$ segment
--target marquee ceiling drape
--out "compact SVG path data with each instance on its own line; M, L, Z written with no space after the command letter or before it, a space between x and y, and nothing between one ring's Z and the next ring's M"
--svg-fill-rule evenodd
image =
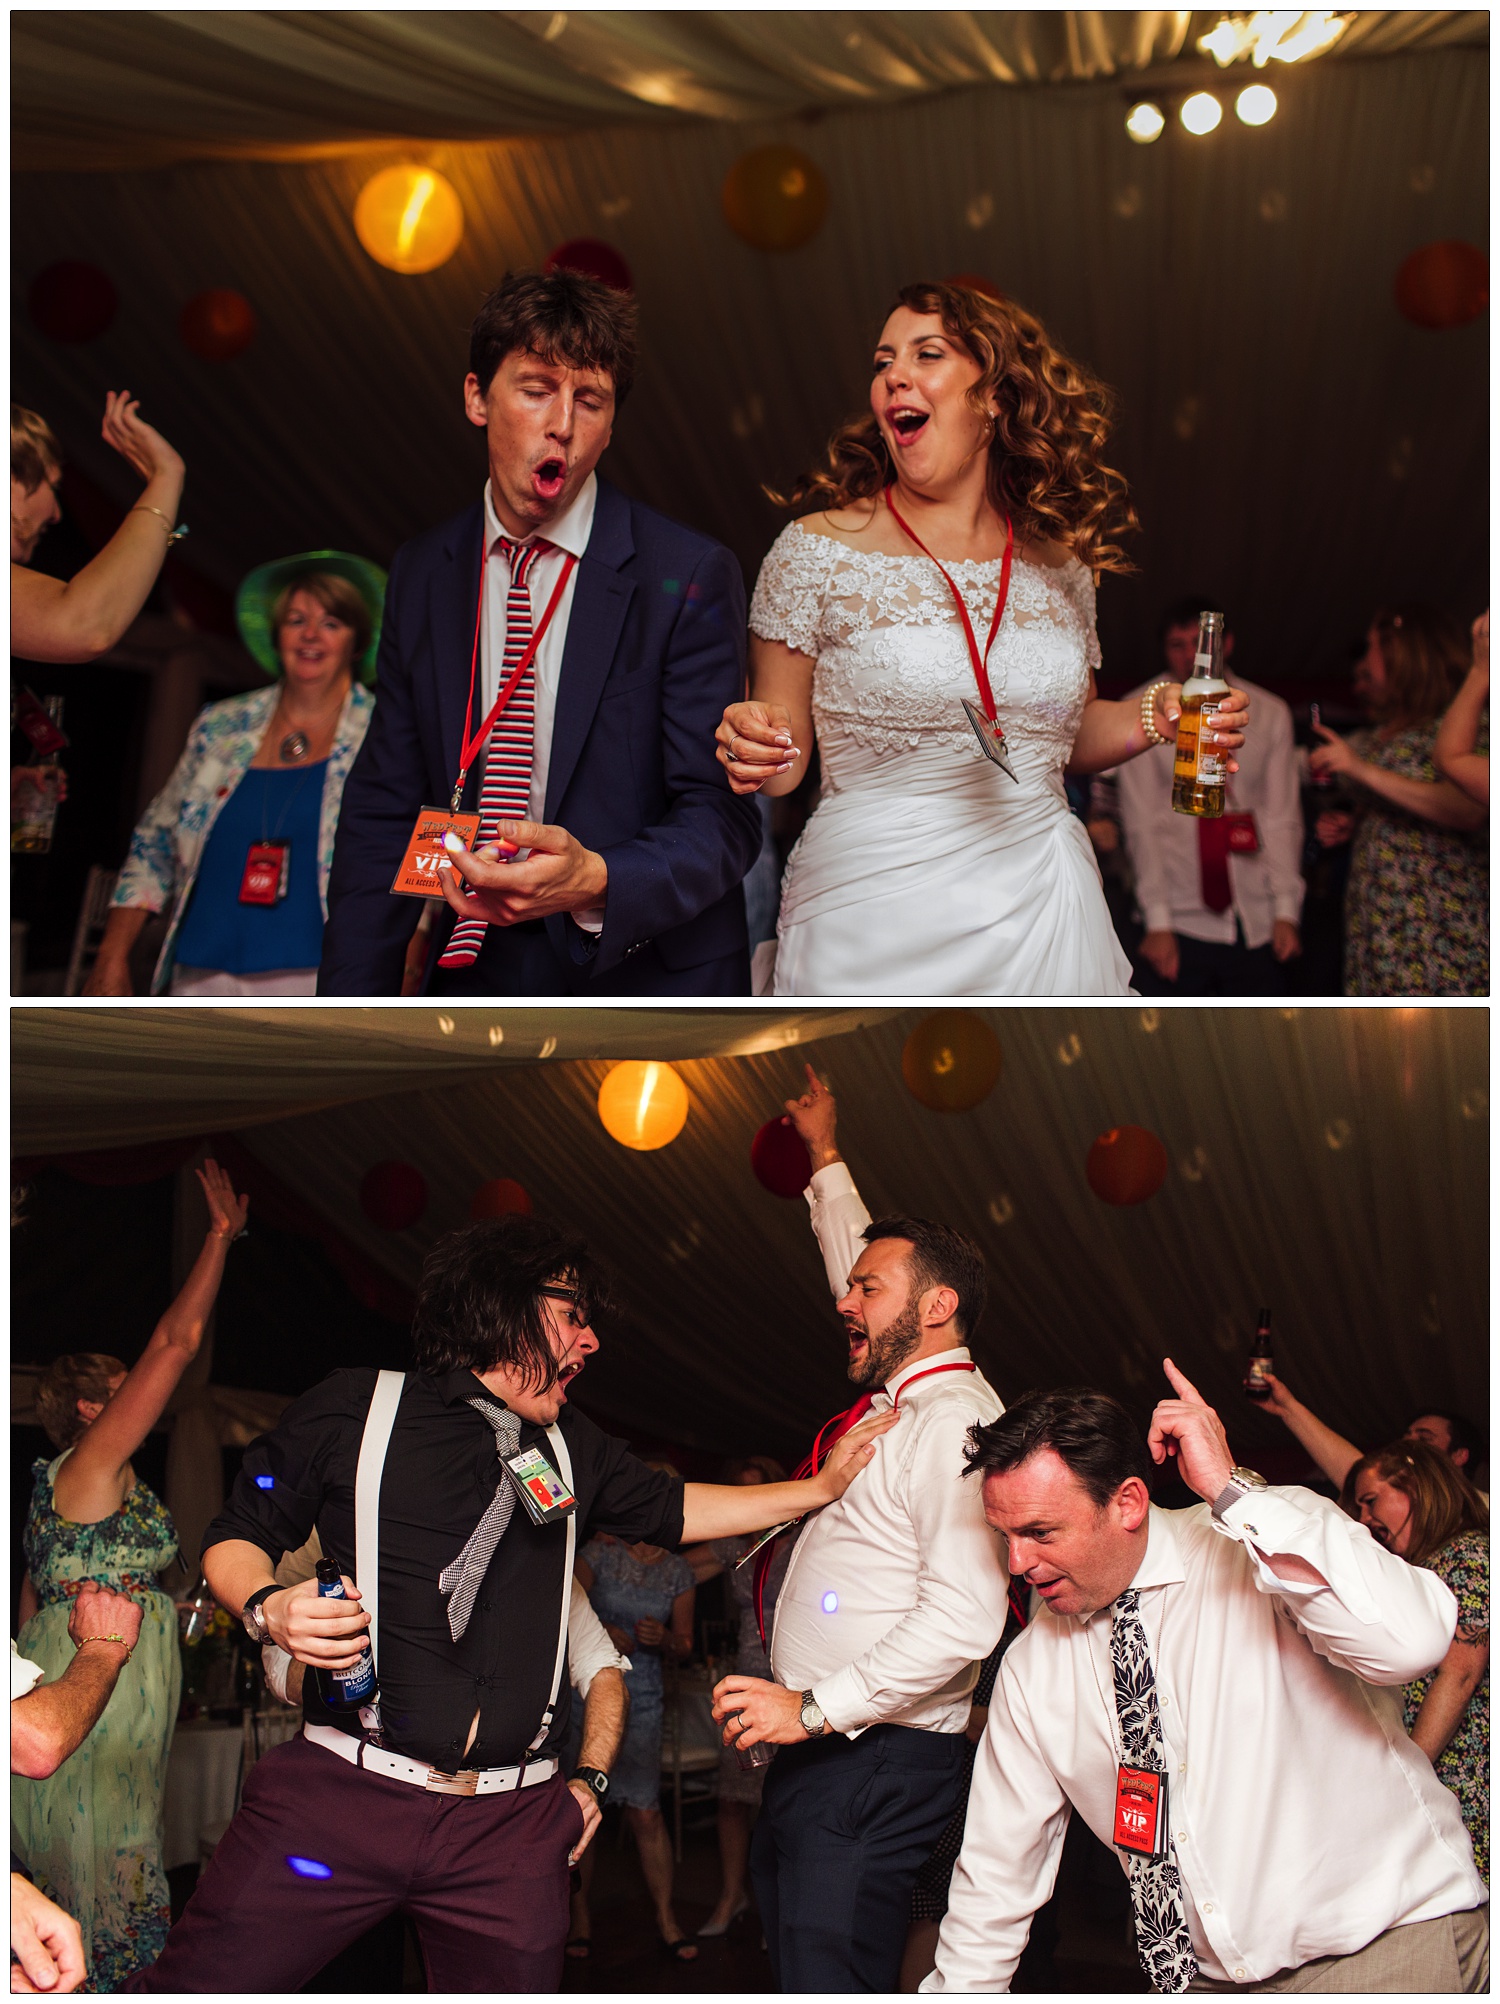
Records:
M571 14L555 43L536 36L542 15L16 15L21 127L37 104L27 52L44 42L71 126L47 157L55 170L14 179L13 395L46 413L89 478L125 503L131 478L97 437L104 390L126 384L187 458L191 561L227 589L258 561L331 544L387 560L400 542L465 506L483 482L482 445L459 408L469 320L496 277L580 236L606 239L631 265L642 316L642 368L603 469L639 498L726 541L752 576L784 518L762 494L817 458L832 427L866 397L868 349L895 287L916 277L977 271L1042 315L1054 337L1115 387L1120 415L1109 457L1127 473L1143 523L1136 579L1106 578L1098 602L1107 687L1155 672L1155 623L1162 603L1186 591L1213 595L1237 622L1240 669L1275 685L1344 671L1347 643L1391 596L1421 596L1469 620L1485 604L1487 319L1437 334L1401 319L1391 292L1402 259L1437 238L1487 242L1487 16L1360 16L1365 42L1302 67L1223 72L1227 86L1264 74L1282 99L1272 125L1190 138L1173 121L1157 145L1136 147L1123 130L1130 35L1166 49L1178 32L1107 10L1096 16ZM644 36L677 63L701 42L767 76L788 70L787 96L756 85L731 120L635 104L630 121L575 107L586 129L466 143L464 118L408 124L421 136L322 161L209 160L107 174L59 171L89 165L91 62L137 61L152 35L196 52L188 76L164 59L158 83L110 71L113 114L173 134L161 93L176 93L194 130L240 131L217 96L245 68L245 105L261 105L265 66L300 75L302 131L392 133L388 78L401 68L417 94L434 75L401 41L496 35L494 63L457 62L473 92L495 75L602 92L598 76L562 61L580 21L617 51ZM449 176L463 201L467 233L451 262L420 278L384 271L359 248L351 222L358 189L378 166L415 157ZM740 153L771 141L801 148L829 181L828 219L806 247L775 256L749 247L725 225L719 188ZM116 279L121 307L107 334L81 346L45 341L25 311L30 279L61 257L97 264ZM1034 88L973 80L952 50L1011 34L1075 38L1087 80ZM259 317L256 341L230 363L199 362L181 348L176 319L188 298L222 285L242 290ZM904 35L926 56L917 84L858 95L835 64L826 107L786 112L841 31L862 38L847 63L885 61ZM1359 50L1422 36L1414 50L1361 60Z
M1279 1368L1313 1407L1356 1439L1376 1439L1421 1404L1487 1409L1487 1021L1483 1010L1225 1009L986 1009L1005 1054L1000 1085L970 1114L932 1114L904 1090L899 1056L916 1014L819 1027L807 1011L796 1034L732 1055L687 1057L674 1045L693 1102L686 1129L663 1151L636 1155L608 1139L594 1110L603 1057L540 1060L507 1037L513 1061L456 1072L413 1050L356 1103L261 1120L241 1136L254 1155L377 1267L411 1287L432 1241L464 1220L479 1182L510 1175L530 1190L538 1211L579 1225L618 1277L619 1307L579 1394L621 1426L715 1450L787 1452L841 1400L840 1342L802 1204L765 1193L748 1167L749 1139L799 1085L807 1057L838 1093L843 1149L872 1208L942 1217L977 1236L991 1261L991 1304L977 1350L1005 1396L1037 1383L1098 1382L1144 1412L1158 1394L1160 1357L1170 1353L1233 1417L1236 1445L1286 1438L1237 1391L1257 1307L1272 1306ZM118 1129L121 1107L144 1106L159 1054L135 1029L174 1011L81 1011L95 1058L59 1051L56 1132L72 1139L89 1097ZM1092 1196L1083 1163L1097 1133L1130 1122L1160 1134L1171 1164L1164 1188L1144 1206L1114 1210ZM220 1022L224 1099L250 1100L269 1068L294 1066L304 1012L195 1012ZM425 1218L402 1234L379 1231L357 1203L365 1170L391 1156L417 1163L430 1189ZM33 1150L45 1149L47 1056L33 1036L38 1011L15 1011L22 1086L15 1106ZM351 1063L369 1069L355 1023ZM157 1130L134 1112L139 1139Z
M395 139L459 140L573 131L614 123L678 124L696 118L748 121L827 107L886 102L979 83L1052 84L1142 73L1188 57L1219 15L1185 10L495 10L351 11L29 11L12 16L13 163L20 169L132 169L194 159L314 157ZM1488 16L1479 10L1358 12L1334 53L1382 53L1484 40Z

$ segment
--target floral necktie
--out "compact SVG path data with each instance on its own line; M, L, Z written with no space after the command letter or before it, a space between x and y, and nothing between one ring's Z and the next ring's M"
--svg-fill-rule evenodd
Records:
M1131 1887L1139 1959L1156 1992L1184 1992L1199 1973L1188 1927L1179 1868L1174 1847L1157 1859L1122 1852ZM1166 1765L1151 1654L1139 1611L1139 1592L1130 1588L1114 1602L1110 1647L1124 1765L1165 1772Z

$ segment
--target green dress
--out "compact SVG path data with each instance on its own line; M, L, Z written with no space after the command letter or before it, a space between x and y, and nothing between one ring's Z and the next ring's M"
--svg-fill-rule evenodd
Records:
M50 1681L63 1673L76 1652L67 1630L72 1595L83 1578L129 1593L145 1609L140 1637L98 1724L80 1748L46 1782L12 1780L13 1842L43 1891L79 1922L89 1974L88 1987L99 1992L118 1991L136 1969L148 1966L162 1953L170 1923L169 1893L162 1860L162 1802L166 1764L179 1702L181 1666L175 1605L157 1586L155 1576L175 1555L177 1540L171 1517L153 1490L139 1480L121 1510L96 1523L78 1525L57 1515L52 1486L64 1456L34 1463L34 1489L24 1537L27 1566L41 1606L19 1636L21 1654L42 1667Z
M1488 994L1488 825L1471 832L1444 829L1371 794L1362 809L1354 840L1345 903L1345 994L1357 996ZM1438 719L1382 738L1372 730L1356 731L1349 740L1360 758L1409 779L1431 783L1439 777L1431 757ZM1488 751L1487 726L1481 729L1477 749Z
M1460 1718L1452 1737L1434 1765L1437 1777L1456 1796L1473 1844L1476 1867L1488 1884L1489 1816L1489 1687L1487 1666ZM1426 1564L1447 1585L1458 1601L1457 1637L1464 1642L1479 1642L1488 1638L1489 1567L1487 1533L1472 1530L1458 1534ZM1405 1686L1404 1723L1410 1733L1437 1668Z

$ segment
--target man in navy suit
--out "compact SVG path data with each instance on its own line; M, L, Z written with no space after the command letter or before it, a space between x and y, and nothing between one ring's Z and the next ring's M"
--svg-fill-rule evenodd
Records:
M489 478L483 497L453 521L403 546L392 565L379 653L376 716L343 793L318 992L358 996L398 993L420 902L390 892L421 809L446 808L463 771L462 808L483 816L472 853L452 838L444 894L430 954L429 992L442 995L748 994L748 952L741 882L761 844L755 803L733 797L714 754L717 721L743 688L746 626L742 575L728 550L624 496L594 472L634 373L636 308L628 297L571 272L509 275L485 302L472 330L466 413L487 435ZM499 715L482 748L473 743L500 697Z

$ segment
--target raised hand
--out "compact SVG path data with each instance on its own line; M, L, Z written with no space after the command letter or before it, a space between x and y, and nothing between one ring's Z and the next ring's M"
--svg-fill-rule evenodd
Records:
M138 401L125 391L107 393L104 419L101 427L103 439L130 464L148 484L157 475L175 474L180 477L186 472L182 458L155 429L140 419Z
M447 902L458 915L504 926L561 912L585 911L604 905L607 891L607 868L602 857L582 845L564 827L527 821L501 822L500 840L482 845L477 851L468 851L451 831L445 838L445 853L439 865L439 879ZM529 852L519 861L504 860L523 850Z
M716 756L725 769L733 792L740 795L756 793L766 781L790 768L800 753L793 743L790 712L782 706L745 701L728 706L715 733L718 747Z
M1178 1396L1158 1402L1146 1441L1154 1461L1160 1465L1169 1457L1176 1457L1183 1481L1204 1500L1213 1501L1223 1490L1235 1465L1227 1444L1227 1435L1217 1414L1168 1357L1162 1367Z
M807 1147L814 1171L841 1159L836 1143L837 1108L834 1096L820 1081L809 1062L805 1067L809 1089L799 1097L785 1101L785 1121L794 1128Z
M1331 775L1356 776L1363 762L1348 741L1319 722L1312 727L1322 742L1312 748L1309 754L1309 768L1318 776Z
M246 1227L249 1198L236 1196L231 1178L209 1157L197 1173L208 1203L210 1215L210 1228L214 1235L227 1240L235 1240Z

